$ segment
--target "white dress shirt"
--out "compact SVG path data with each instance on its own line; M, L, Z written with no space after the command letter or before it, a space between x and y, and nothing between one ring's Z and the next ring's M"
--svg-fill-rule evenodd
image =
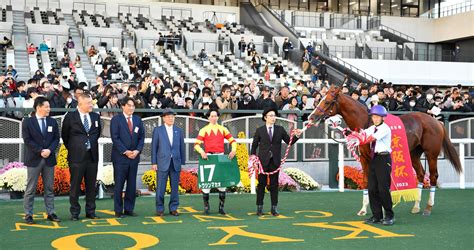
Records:
M391 130L389 126L385 123L383 123L378 126L377 127L377 131L375 134L374 131L376 126L374 125L373 125L365 130L367 134L367 136L371 136L372 134L375 139L376 139L374 152L377 153L387 152L391 153Z
M42 133L44 133L46 132L42 130L47 130L46 117L42 117L36 114L36 118L39 125L40 129ZM42 119L45 119L45 123L44 123L46 127L43 127Z
M90 130L93 126L89 113L83 113L80 111L78 111L80 115L80 118L83 125L84 123L84 115L86 115L86 119L88 120L89 128Z
M133 115L128 116L127 114L123 113L124 116L126 120L126 121L128 125L128 118L130 118L130 121L132 125L132 129L133 127Z
M169 139L170 141L170 145L173 145L173 126L169 126L165 124L166 131Z

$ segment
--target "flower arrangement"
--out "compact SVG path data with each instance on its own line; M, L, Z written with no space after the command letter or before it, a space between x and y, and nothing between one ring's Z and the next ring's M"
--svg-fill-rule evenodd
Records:
M279 174L279 190L282 191L291 191L291 192L295 191L299 191L300 188L298 184L289 176L283 171L280 171Z
M198 188L198 179L197 175L189 171L181 171L180 178L180 187L181 187L186 191L184 192L189 193L196 194L201 192Z
M245 170L240 170L241 181L240 182L237 186L237 192L241 192L250 193L251 185L251 181L247 171ZM256 186L258 182L258 181L256 178Z
M157 177L156 171L152 170L149 170L145 172L142 177L142 183L147 186L150 191L156 191ZM181 194L183 194L187 192L187 190L181 187L181 185L178 186L179 190L177 191ZM168 180L166 189L166 193L171 193L171 189L169 180Z
M69 168L68 160L67 159L68 155L68 151L64 145L63 143L60 147L59 152L57 158L57 166L60 168L65 169Z
M301 188L301 189L308 190L312 190L320 188L320 185L310 176L301 170L300 170L296 168L288 168L283 170L284 174L285 173L295 181Z
M354 189L365 189L367 188L367 184L362 170L361 167L344 166L344 184L345 188ZM337 173L336 180L339 180L339 176Z
M18 168L26 168L22 162L11 162L9 163L2 168L0 170L0 175L4 174L6 172L11 169Z
M23 192L26 190L27 180L27 169L25 168L12 168L0 175L0 188L3 189L10 191L14 191Z
M237 146L236 155L239 168L240 171L247 171L249 155L247 147L245 143L237 143ZM239 132L238 134L238 138L243 139L247 138L246 137L244 132ZM249 173L245 174L248 175L248 174Z
M53 189L55 195L65 195L69 194L70 190L70 173L69 169L65 169L60 167L61 166L55 166L54 177ZM38 180L38 182L36 192L40 194L44 193L44 186L42 178L42 176L40 176ZM84 180L81 184L81 191L85 191L85 185Z
M113 165L108 165L98 169L97 177L97 181L101 181L105 186L110 186L114 185L114 170Z
M150 191L155 191L156 189L156 180L157 176L156 171L152 170L149 170L145 172L142 177L142 183L147 186Z

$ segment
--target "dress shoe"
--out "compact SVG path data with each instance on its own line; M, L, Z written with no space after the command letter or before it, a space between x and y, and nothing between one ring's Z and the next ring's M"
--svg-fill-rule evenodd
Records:
M163 211L156 211L156 216L163 217L164 215Z
M369 218L364 220L365 223L368 224L380 224L382 223L382 219L378 219L372 216L372 217Z
M119 212L115 212L115 217L118 218L124 218L124 215L123 214Z
M26 223L32 225L30 224L34 224L35 223L32 216L30 215L26 215L25 218L24 217Z
M170 215L175 216L179 216L179 213L176 211L172 211L171 210Z
M274 216L279 216L280 215L277 209L277 208L276 204L274 207L272 204L271 210L271 214Z
M258 216L262 216L263 214L263 205L257 205L257 211L256 215Z
M134 217L138 215L132 211L124 211L124 215L129 216L131 216Z
M72 215L71 218L72 221L78 221L79 220L79 216L77 215Z
M51 213L53 214L49 214L47 217L48 220L56 222L61 222L61 221L55 213Z
M383 220L382 224L388 226L390 226L394 224L394 218L387 218Z
M89 214L85 216L87 217L85 218L94 219L99 219L99 217L94 214Z

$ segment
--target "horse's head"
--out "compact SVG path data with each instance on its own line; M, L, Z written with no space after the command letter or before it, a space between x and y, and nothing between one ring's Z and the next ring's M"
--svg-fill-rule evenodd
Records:
M308 120L313 120L314 123L319 123L317 122L323 121L329 117L336 115L338 111L338 103L337 103L339 95L341 88L338 86L332 85L329 89L325 96L323 97L317 106L310 115Z

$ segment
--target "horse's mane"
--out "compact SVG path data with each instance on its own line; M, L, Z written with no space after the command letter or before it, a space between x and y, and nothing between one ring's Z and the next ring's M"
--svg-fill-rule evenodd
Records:
M345 98L345 101L346 99L348 103L349 101L349 105L358 107L365 116L366 114L367 118L366 123L363 125L366 127L368 127L368 124L370 124L370 120L368 114L368 107L360 102L353 99L349 96L341 92L339 92L340 99L341 98Z

